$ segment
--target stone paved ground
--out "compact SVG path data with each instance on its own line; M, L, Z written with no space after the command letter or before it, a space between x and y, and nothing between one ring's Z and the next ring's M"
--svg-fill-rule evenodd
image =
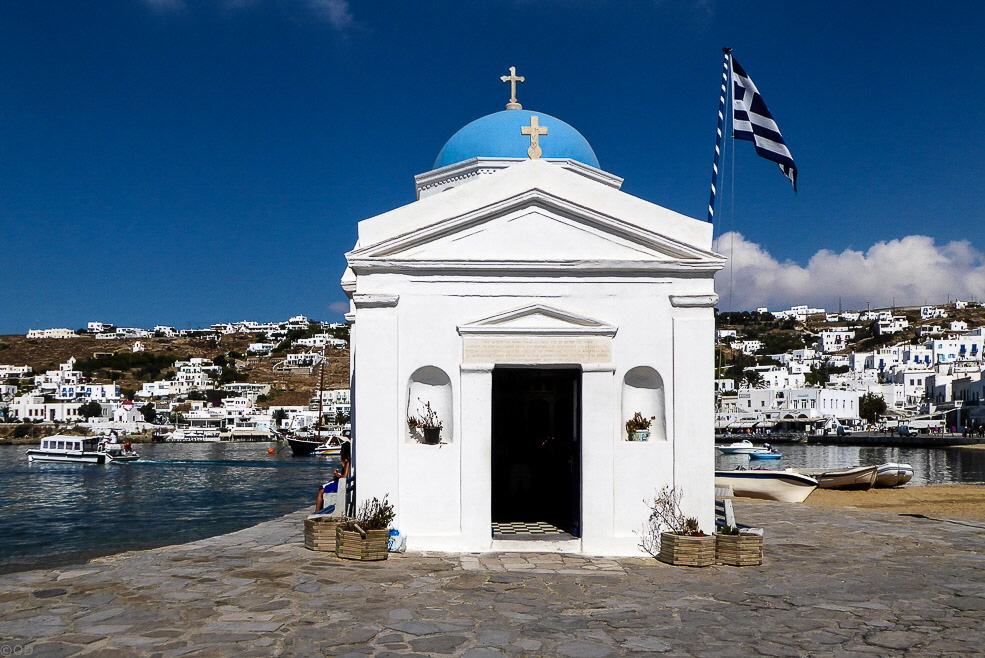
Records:
M585 657L627 655L708 656L981 655L985 646L985 524L751 501L736 501L738 520L766 527L766 563L761 567L674 568L646 559L609 559L527 554L402 554L382 563L345 562L301 547L302 512L233 534L184 545L100 559L82 566L0 575L0 655L65 656L360 656L364 655L545 656Z

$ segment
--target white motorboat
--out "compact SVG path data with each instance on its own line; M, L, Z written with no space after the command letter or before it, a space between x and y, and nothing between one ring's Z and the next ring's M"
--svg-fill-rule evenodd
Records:
M55 435L41 439L40 448L26 450L29 462L51 462L97 464L104 464L107 460L107 454L98 449L99 438L61 435Z
M165 442L219 442L221 439L221 432L217 429L199 429L183 428L164 435L161 440Z
M913 468L910 464L896 463L886 463L878 466L874 487L885 488L900 486L909 482L913 475Z
M765 447L758 447L748 440L744 440L727 445L716 447L723 454L740 454L767 453L772 452L771 448Z
M99 450L105 453L108 463L122 463L131 462L139 460L140 456L132 447L131 443L128 442L124 443L107 443L99 447Z
M817 487L817 480L809 476L796 473L790 470L744 469L738 469L731 471L715 471L715 487L730 487L735 496L758 498L783 502L803 502Z
M334 435L327 438L327 440L322 444L315 448L314 453L320 455L332 456L341 454L342 444L346 441L341 435Z

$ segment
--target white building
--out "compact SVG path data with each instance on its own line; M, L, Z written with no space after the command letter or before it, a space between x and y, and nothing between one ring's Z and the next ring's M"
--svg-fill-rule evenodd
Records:
M968 330L968 324L965 322L956 320L949 323L949 330L953 332L963 332Z
M173 327L161 325L154 326L154 334L162 337L169 338L177 337L179 332Z
M790 389L743 389L738 392L738 410L759 412L778 411L780 420L826 418L834 416L840 420L858 420L858 400L864 392L857 390L842 390L826 388L792 388Z
M163 397L185 393L191 389L178 390L182 388L175 382L168 380L160 380L153 382L143 383L140 391L136 392L136 397L146 398L159 397Z
M389 495L410 548L461 551L540 550L639 555L639 532L651 510L642 502L667 484L682 492L684 510L709 531L713 526L713 417L713 408L714 276L725 260L711 251L712 226L619 191L622 180L600 169L589 144L573 128L543 113L511 109L481 118L448 140L432 170L416 177L418 201L359 223L357 245L349 252L342 287L351 300L354 458L358 501ZM549 522L559 531L536 543L503 541L500 524L521 520ZM430 445L408 427L407 416L422 417L430 408L443 423L440 444ZM648 442L629 441L624 423L636 413L655 418Z
M289 330L307 330L309 326L310 322L308 318L302 315L298 315L290 318L284 325L283 328Z
M256 343L251 343L247 348L247 353L258 355L263 355L270 354L277 347L277 343L261 342Z
M73 422L82 420L77 411L82 403L77 401L67 402L46 402L43 395L28 394L16 397L11 401L9 415L25 420L52 422ZM108 409L104 406L103 412L104 416Z
M877 335L882 335L898 333L909 327L909 323L905 316L892 316L887 319L879 319L876 324Z
M942 308L931 306L923 306L920 310L920 314L921 320L944 318L948 316L947 312Z
M854 339L855 335L855 330L840 327L822 331L818 334L815 349L821 352L828 353L842 351L848 348L850 341Z
M77 334L70 329L62 328L52 328L54 329L33 330L29 330L25 337L29 339L61 339L78 338Z
M737 341L733 343L733 347L741 350L745 355L753 355L764 347L763 342L758 340L747 340L743 341Z
M0 365L0 379L20 378L33 372L31 366Z

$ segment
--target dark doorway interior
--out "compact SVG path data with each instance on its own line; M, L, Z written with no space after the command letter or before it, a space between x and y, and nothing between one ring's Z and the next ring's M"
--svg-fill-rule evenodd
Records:
M492 375L492 519L495 524L519 522L541 522L549 524L576 537L580 536L580 369L494 368Z

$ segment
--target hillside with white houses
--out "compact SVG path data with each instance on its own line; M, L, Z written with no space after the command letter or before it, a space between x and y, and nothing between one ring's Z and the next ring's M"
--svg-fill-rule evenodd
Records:
M156 326L152 329L123 328L102 322L90 322L83 330L51 329L30 331L27 336L0 336L0 420L9 428L15 426L18 434L39 434L40 425L80 424L99 432L160 432L180 428L206 427L220 430L224 438L265 438L276 427L301 428L318 424L319 394L324 424L346 423L349 413L347 325L317 322L300 315L283 322L269 323L246 321L178 331L172 327Z
M956 301L944 305L829 313L823 309L797 306L779 312L761 308L754 312L718 313L716 337L716 378L717 428L721 431L799 431L816 432L905 427L916 429L979 432L985 429L985 388L983 354L985 347L985 309L982 304Z

